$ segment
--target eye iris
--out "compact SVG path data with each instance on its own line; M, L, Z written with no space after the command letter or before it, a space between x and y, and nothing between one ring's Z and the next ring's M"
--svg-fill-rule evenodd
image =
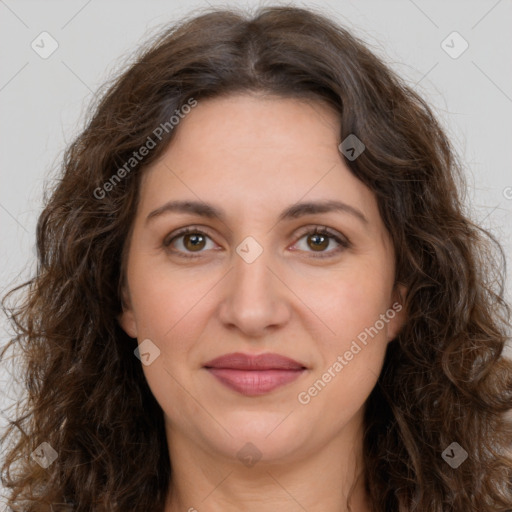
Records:
M187 233L182 235L185 248L189 251L194 252L198 252L204 248L205 244L205 236L198 232L194 233ZM307 238L308 245L316 252L320 252L326 249L329 245L330 237L327 236L321 233L312 233Z
M329 239L325 235L319 234L313 234L308 237L308 243L312 240L317 240L313 242L314 246L309 246L315 250L321 250L327 248L329 243ZM320 240L322 240L321 245L316 244Z
M197 234L188 234L184 235L184 244L188 251L189 250L202 249L204 246L205 242L205 238L203 235L199 234L195 233ZM190 241L191 245L189 245L188 241L189 243Z

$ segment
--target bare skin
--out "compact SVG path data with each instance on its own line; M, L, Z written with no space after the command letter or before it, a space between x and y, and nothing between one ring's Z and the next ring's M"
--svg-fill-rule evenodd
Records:
M349 171L339 152L339 121L335 113L322 103L244 94L202 101L178 124L176 136L161 158L146 171L141 184L140 199L128 254L126 306L119 320L125 331L140 343L148 338L161 353L143 369L151 390L163 409L173 475L165 512L298 511L345 512L351 488L351 511L368 512L362 477L362 409L380 373L387 344L396 336L405 318L393 309L404 290L394 285L395 257L390 237L382 221L374 194ZM234 351L250 354L277 353L298 361L307 369L295 380L259 396L247 396L225 386L203 366L211 359ZM167 211L147 219L151 212L174 199L210 203L225 213L222 220L188 212ZM315 213L279 220L281 212L294 204L330 200L342 201L353 209ZM249 264L236 250L247 236L258 242L244 247L253 255L259 246L263 251ZM326 227L348 246L312 233L315 227ZM382 323L378 333L361 344L361 332ZM176 237L178 229L191 226L193 233ZM325 385L315 392L309 389L321 378Z

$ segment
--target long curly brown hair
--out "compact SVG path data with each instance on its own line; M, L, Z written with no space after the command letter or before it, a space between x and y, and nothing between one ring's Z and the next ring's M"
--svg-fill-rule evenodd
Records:
M512 407L512 364L502 355L509 332L511 310L503 298L504 256L499 242L487 231L472 222L464 204L463 168L429 105L353 35L315 10L287 7L266 7L250 15L236 10L212 10L189 16L143 46L129 65L97 97L83 131L66 150L60 179L52 185L37 225L38 267L34 278L10 291L1 302L15 329L15 337L3 348L2 359L14 349L27 392L4 434L3 486L9 493L8 505L15 511L123 511L162 511L172 477L161 408L153 397L134 351L138 344L118 326L126 254L143 170L162 155L177 129L160 130L157 146L128 169L126 163L186 102L238 92L263 91L274 95L324 101L338 112L342 121L339 141L354 133L367 148L356 160L345 160L352 173L375 193L381 215L395 245L397 282L406 285L407 322L388 348L382 373L366 404L364 442L366 489L374 512L495 512L512 510L511 425L507 413ZM58 458L45 468L30 456L44 442L54 449ZM458 468L446 462L457 451L468 457ZM13 306L5 304L19 295Z

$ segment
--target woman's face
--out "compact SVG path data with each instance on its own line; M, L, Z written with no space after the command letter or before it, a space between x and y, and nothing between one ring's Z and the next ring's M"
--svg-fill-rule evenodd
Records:
M155 397L163 409L171 451L178 440L188 440L195 448L227 459L248 454L265 461L295 461L329 447L349 445L361 432L362 408L380 373L387 343L394 338L403 321L394 284L394 255L390 237L381 220L374 194L348 171L338 148L340 128L337 115L321 103L246 95L203 100L180 121L175 138L162 157L145 172L128 255L126 305L120 321L127 334L138 339L145 376ZM259 367L250 357L263 354L276 354L295 361L289 366L280 357L260 360ZM211 360L237 353L215 364ZM324 207L337 201L339 208ZM172 206L176 201L188 207Z

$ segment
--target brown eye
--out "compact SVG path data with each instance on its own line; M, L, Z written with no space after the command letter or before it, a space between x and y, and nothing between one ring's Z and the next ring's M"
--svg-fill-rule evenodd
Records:
M347 238L337 232L332 231L326 227L317 227L303 233L296 244L296 248L311 255L314 252L313 257L320 258L326 258L336 256L344 250L351 247L351 244Z
M215 245L211 239L211 237L202 231L196 228L186 228L163 240L163 245L168 252L185 257L192 257L199 256ZM212 245L208 246L208 241Z
M315 251L322 251L326 249L329 245L330 237L317 233L315 233L308 236L307 239L308 246Z
M202 234L196 233L191 234L187 234L183 236L183 244L186 249L190 251L194 251L198 250L199 251L204 248L205 244L205 238Z

